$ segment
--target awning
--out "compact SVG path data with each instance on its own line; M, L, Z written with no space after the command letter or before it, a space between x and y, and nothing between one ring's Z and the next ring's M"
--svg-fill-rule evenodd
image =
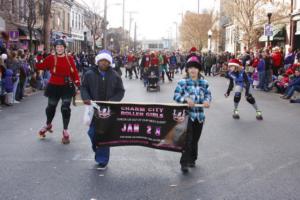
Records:
M285 40L285 25L277 25L273 26L273 35L269 37L269 41L281 41ZM267 36L263 35L259 38L259 42L267 42L268 38Z

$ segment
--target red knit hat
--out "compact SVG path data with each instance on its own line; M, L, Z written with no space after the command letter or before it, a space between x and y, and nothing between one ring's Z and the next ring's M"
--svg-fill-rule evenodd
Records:
M197 48L196 47L192 47L190 50L190 52L196 52L197 50Z
M242 66L241 62L237 59L230 59L228 63L228 66L236 66L237 67Z

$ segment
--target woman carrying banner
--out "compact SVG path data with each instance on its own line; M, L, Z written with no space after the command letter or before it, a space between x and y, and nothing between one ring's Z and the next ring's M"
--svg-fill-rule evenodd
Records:
M46 114L47 118L46 125L39 131L39 135L42 139L46 137L46 132L52 132L52 121L55 115L57 105L60 99L62 100L61 110L63 122L63 132L62 143L66 144L70 143L69 137L68 127L71 115L71 111L70 106L72 98L76 93L75 85L80 88L80 81L73 57L67 55L65 51L66 47L65 41L61 39L57 39L54 44L55 48L55 55L50 55L43 60L43 59L37 62L35 67L39 70L49 70L51 74L51 77L46 88L45 95L48 99L48 105L46 109Z
M189 116L187 127L187 136L185 144L180 161L181 167L182 172L187 173L189 167L195 167L195 161L197 160L198 150L198 142L200 138L205 118L204 112L203 108L209 108L211 100L211 94L208 83L203 77L200 72L201 68L200 62L196 56L192 56L187 62L186 66L187 72L187 76L183 79L179 81L175 90L174 96L174 100L179 103L187 103L189 108L188 112ZM203 107L196 107L196 104L203 104Z
M103 50L95 57L96 66L92 68L84 74L81 90L81 94L83 102L87 105L91 105L91 101L120 101L123 99L125 91L122 80L116 71L112 69L111 65L112 63L112 57L109 51ZM98 169L105 170L109 161L110 151L109 147L97 147L94 140L95 134L95 126L92 121L88 134L91 140L92 144L92 148L95 153L95 160L98 164Z

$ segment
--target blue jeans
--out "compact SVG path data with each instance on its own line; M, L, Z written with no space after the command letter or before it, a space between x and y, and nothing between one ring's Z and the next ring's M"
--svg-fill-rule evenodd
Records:
M15 102L16 101L17 91L20 79L18 75L16 76L16 80L13 84L13 102Z
M266 91L270 90L269 89L269 84L272 80L272 75L271 70L267 70L263 73L265 73L264 76L264 82L263 89Z
M289 86L287 89L286 96L289 97L293 96L294 92L295 91L296 91L300 92L300 85L295 85L297 86Z
M108 164L109 160L110 152L110 148L108 147L97 147L94 141L95 131L95 127L92 122L92 125L91 123L90 127L88 131L88 134L90 138L92 144L92 148L95 153L95 161L100 164L104 164L104 165Z
M258 84L257 88L264 89L264 85L265 79L264 81L265 75L265 71L260 71L259 73L258 71L259 82L259 86Z

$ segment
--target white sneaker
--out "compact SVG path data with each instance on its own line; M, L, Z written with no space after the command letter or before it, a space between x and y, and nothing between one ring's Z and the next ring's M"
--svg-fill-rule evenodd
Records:
M21 102L16 100L15 99L14 104L19 104Z

